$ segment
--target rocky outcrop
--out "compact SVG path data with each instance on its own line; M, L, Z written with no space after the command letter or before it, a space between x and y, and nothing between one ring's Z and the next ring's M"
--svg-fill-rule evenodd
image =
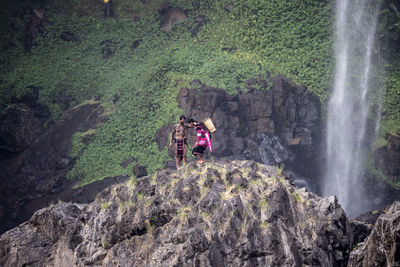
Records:
M375 164L388 178L389 181L395 183L400 182L400 135L393 133L387 133L385 136L386 144L373 149L373 153Z
M12 104L5 109L0 114L0 160L10 157L26 149L42 135L45 131L45 122L50 119L50 114L48 108L38 102L39 92L42 88L39 86L29 86L29 91L22 97L18 99L12 99Z
M280 170L273 167L248 161L221 162L200 165L192 163L177 171L167 170L160 171L153 175L110 187L98 194L94 202L87 205L60 203L36 212L30 220L0 236L0 265L5 266L101 266L288 266L346 266L351 238L349 223L345 214L334 197L322 198L293 186Z
M18 154L0 161L0 233L26 220L37 210L59 200L88 202L94 200L94 195L106 186L116 182L120 182L124 179L108 179L85 188L73 189L74 182L66 179L66 174L74 164L74 159L70 157L71 142L73 134L77 132L83 132L96 127L108 118L102 114L104 110L99 102L94 101L70 109L45 133L39 137L35 127L39 124L32 116L26 117L33 113L28 109L16 111L2 120L0 131L2 138L11 131L21 133L20 135L13 134L14 139L2 139L9 142L15 147L17 141L28 148ZM21 113L26 115L17 117L10 116ZM5 125L14 125L14 127L2 127ZM18 104L15 108L22 107Z
M35 116L35 110L25 104L21 103L10 106L0 114L0 154L7 154L7 152L19 152L24 150L30 146L44 131L43 125L40 119Z
M25 47L28 51L29 50L31 49L34 43L35 38L40 35L45 35L46 33L46 29L50 24L50 23L47 17L44 13L43 11L36 10L32 10L32 11L29 17L29 20L26 26L25 33Z
M61 37L64 41L71 42L78 42L79 40L75 35L74 33L70 32L62 32Z
M395 202L387 211L386 213L381 215L377 220L371 234L364 242L358 244L356 249L350 253L349 266L400 266L400 202Z
M365 223L367 222L359 221L354 219L350 219L350 226L352 234L353 239L352 237L353 244L357 244L363 242L370 234L373 228L373 224Z
M171 31L173 26L178 23L182 21L187 18L187 16L183 10L176 8L172 8L165 12L165 14L163 14L161 18L161 22L160 29L165 32L167 32Z
M267 164L278 164L282 162L290 162L298 158L303 168L307 165L307 161L315 163L316 156L318 149L320 130L320 105L318 97L307 91L305 87L295 85L283 76L278 76L270 80L267 75L246 81L249 92L230 95L221 89L209 87L197 79L191 82L192 88L182 88L178 96L178 104L184 111L186 116L200 120L211 117L217 130L213 135L214 157L219 158L242 159L251 159ZM164 127L157 132L156 137L161 150L164 146L169 133L168 128ZM270 83L272 83L272 89L265 90ZM264 87L264 90L255 89L255 87Z

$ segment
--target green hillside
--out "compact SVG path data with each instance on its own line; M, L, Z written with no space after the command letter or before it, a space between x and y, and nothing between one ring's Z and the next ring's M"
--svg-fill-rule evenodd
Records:
M86 184L98 179L125 173L133 168L122 169L120 162L133 157L151 173L162 166L169 158L167 150L159 151L155 139L155 133L161 126L173 123L182 112L177 106L176 98L181 86L187 86L191 80L198 79L210 86L222 88L234 94L239 86L244 91L245 80L270 71L272 75L283 74L297 84L303 85L320 97L323 106L327 99L333 68L332 16L334 11L330 1L310 0L285 0L195 1L171 0L170 6L184 9L189 17L175 26L171 32L166 33L160 30L160 13L156 10L161 6L162 1L114 0L116 19L102 19L102 3L98 1L71 0L61 1L22 2L17 6L2 4L1 35L0 110L6 108L13 98L20 98L28 92L28 86L41 86L39 101L50 108L54 121L63 113L63 104L56 100L60 96L69 96L72 106L94 98L100 99L110 116L109 121L93 131L96 135L89 145L83 147L82 138L86 133L75 134L71 155L77 158L76 164L69 174L70 180L81 176L80 184ZM395 61L385 61L387 73L383 128L383 132L400 126L400 59ZM34 40L35 44L29 52L25 50L23 42L24 28L29 16L29 8L40 8L44 6L51 25L47 29L47 34ZM192 34L197 25L194 18L201 15L205 17L206 23L196 35ZM76 42L66 42L59 37L66 31L74 34L80 40Z

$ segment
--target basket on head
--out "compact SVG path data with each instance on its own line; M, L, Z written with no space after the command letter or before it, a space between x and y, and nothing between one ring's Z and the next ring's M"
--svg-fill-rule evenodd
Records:
M211 133L215 132L216 130L215 125L214 127L213 123L210 118L208 118L202 121L203 123L207 128L210 132Z

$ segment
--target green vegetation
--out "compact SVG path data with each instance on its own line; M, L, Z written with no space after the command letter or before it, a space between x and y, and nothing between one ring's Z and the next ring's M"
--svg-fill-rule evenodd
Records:
M101 209L103 210L107 210L109 208L110 204L107 202L103 202L105 203L102 203Z
M277 164L275 167L275 169L277 177L281 177L284 169L285 165L286 164L282 163L278 166Z
M400 134L400 55L396 55L398 57L393 60L394 64L390 64L387 68L387 75L385 81L385 87L383 103L383 113L384 115L381 128L381 135L387 132L391 132L393 133Z
M137 200L139 200L143 198L144 196L144 194L142 193L138 193L136 196Z
M263 197L259 202L259 204L260 208L265 209L269 208L268 207L268 203L265 197Z
M259 225L261 228L268 228L269 227L269 223L266 221L261 222Z
M103 248L107 249L110 248L111 245L110 242L103 237L102 236L101 243L103 247Z
M386 146L388 143L388 141L383 138L380 138L376 140L371 144L371 151L373 152L382 147Z
M144 4L139 0L115 0L115 12L117 19L102 20L102 3L94 0L43 1L48 10L46 14L51 24L47 29L47 34L35 39L33 48L29 52L24 49L24 29L29 16L29 8L40 8L39 3L26 1L8 6L1 11L0 96L0 110L6 109L13 98L19 98L28 93L32 85L41 87L39 101L49 107L53 121L60 117L64 109L58 98L64 96L71 97L71 107L93 98L99 99L108 110L109 120L91 133L77 133L74 137L70 156L76 158L76 164L68 174L68 178L75 180L82 185L107 177L123 174L133 175L131 166L124 169L120 165L125 159L134 158L151 173L162 167L164 162L170 159L166 148L160 152L154 134L160 127L173 123L182 112L177 105L176 98L182 86L188 86L191 80L198 79L210 86L222 88L231 93L237 92L238 88L245 92L245 81L268 71L273 75L283 74L297 84L303 85L320 97L323 104L326 100L333 67L332 28L332 5L318 0L222 0L218 1L204 0L198 1L170 0L170 6L186 9L188 15L187 19L174 27L170 33L160 31L160 16L157 11L162 5L162 0L149 0ZM386 119L384 129L398 127L400 110L399 88L400 60L389 71L388 89L385 96ZM193 19L202 14L206 22L196 36L191 33L197 26ZM66 31L73 33L80 40L76 42L64 42L59 36ZM82 144L83 136L93 134L88 144ZM136 49L131 48L134 42L140 42Z

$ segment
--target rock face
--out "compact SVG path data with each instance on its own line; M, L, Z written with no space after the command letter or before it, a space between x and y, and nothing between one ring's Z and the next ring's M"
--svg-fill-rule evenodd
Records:
M379 169L381 169L384 174L388 176L389 180L395 183L400 182L400 136L396 134L392 133L387 133L385 137L387 141L387 145L379 147L379 148L373 151L374 159L375 163Z
M197 79L191 82L192 88L182 88L178 96L178 103L185 112L185 116L201 120L210 116L217 130L213 135L214 158L244 159L251 159L267 164L276 164L293 161L298 156L303 166L307 165L307 161L314 162L318 148L320 131L320 107L319 98L307 91L305 87L294 85L283 76L278 76L269 80L267 77L260 76L256 79L250 79L246 82L250 92L230 95L221 89L209 87ZM156 136L160 149L165 145L169 132L167 127L160 129ZM272 82L271 90L257 90L253 86L265 87Z
M67 171L74 165L74 159L69 157L71 146L72 135L77 132L84 132L90 129L96 128L98 124L107 119L103 114L103 108L98 101L69 109L46 133L38 137L39 130L35 131L38 124L32 114L32 110L27 107L20 111L21 104L16 106L17 111L9 112L5 119L1 120L0 133L3 142L13 142L14 147L18 144L26 149L18 154L0 161L0 233L15 226L31 217L34 211L59 200L88 202L94 200L94 195L108 185L126 180L127 176L116 179L110 179L79 189L72 189L74 183L65 179ZM11 131L19 133L13 135L14 139L3 138ZM6 127L14 124L14 128ZM21 116L12 117L16 114Z
M0 115L0 151L4 154L7 152L19 152L24 150L38 138L44 132L44 128L40 119L35 116L35 112L32 108L25 104L16 104L9 107Z
M257 164L252 161L240 161L226 162L220 161L199 166L192 162L178 171L164 170L153 175L110 187L98 194L94 202L87 205L81 205L62 203L37 211L30 220L0 236L0 266L81 266L85 265L102 266L346 266L351 245L351 237L348 219L334 197L322 198L296 187L275 167Z
M400 266L400 202L395 202L387 211L386 213L381 215L377 220L370 236L362 243L358 244L358 248L351 252L350 257L349 266Z
M161 20L161 24L160 29L165 32L168 32L172 30L173 25L178 23L182 21L187 18L187 16L183 10L177 8L173 8L169 10L164 14L162 15Z
M44 123L50 118L50 114L48 108L38 102L39 92L42 88L39 86L29 86L30 90L26 95L19 99L12 99L13 104L8 107L0 113L0 161L8 157L12 157L15 153L19 153L27 148L41 136L45 131Z

